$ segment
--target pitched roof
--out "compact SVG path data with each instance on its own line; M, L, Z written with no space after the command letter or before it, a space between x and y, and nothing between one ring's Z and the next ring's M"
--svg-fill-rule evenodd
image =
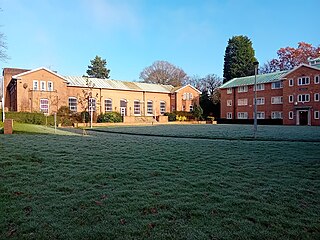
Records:
M202 92L198 90L198 89L193 86L189 84L186 84L188 85L175 87L171 90L172 94L174 92L178 92L184 88L188 87L188 86L192 88L200 94L202 93Z
M22 76L35 72L40 70L44 70L49 72L54 75L59 76L57 77L64 79L66 82L67 80L65 79L66 78L53 71L44 67L39 67L41 68L38 68L24 72L21 73L16 75L12 76L13 79L16 79Z
M115 80L107 79L91 78L75 76L65 76L65 78L68 82L68 86L81 87L88 87L87 79L89 81L89 85L90 85L94 88L114 89L116 90L139 91L153 92L164 93L170 93L171 91L174 87L171 85L165 85L155 84L136 82L130 82Z
M292 69L293 70L287 71L287 73L282 77L284 77L293 72L297 69L301 67L307 67L312 69L317 70L319 71L320 69L317 67L313 65L304 64L300 64L299 66Z

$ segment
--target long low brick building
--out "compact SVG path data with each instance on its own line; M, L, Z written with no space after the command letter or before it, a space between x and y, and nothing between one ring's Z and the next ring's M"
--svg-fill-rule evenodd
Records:
M309 65L303 64L289 71L280 71L272 73L257 75L257 116L258 122L279 123L287 125L320 125L320 58L309 60ZM254 86L255 76L249 76L247 77L236 78L227 82L220 87L221 97L221 118L228 122L248 122L254 118Z
M97 114L114 111L121 113L124 116L157 116L162 115L166 112L179 111L192 111L194 104L199 105L199 97L201 92L192 86L188 85L179 87L174 87L170 85L165 85L120 81L115 80L81 77L64 76L43 67L31 70L12 68L4 68L3 71L5 107L5 111L42 112L48 114L58 111L61 106L68 106L71 112L93 111Z

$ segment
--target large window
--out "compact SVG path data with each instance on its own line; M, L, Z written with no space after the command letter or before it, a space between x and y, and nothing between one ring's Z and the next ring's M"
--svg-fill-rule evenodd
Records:
M96 111L96 99L94 98L89 98L89 112Z
M48 86L47 87L48 91L53 91L53 82L52 81L48 81L47 84Z
M135 100L134 103L134 114L136 115L140 115L141 114L141 110L140 107L141 109L140 101L139 100Z
M111 112L112 110L112 100L110 99L105 99L105 112Z
M273 82L272 85L272 89L278 89L283 88L283 84L282 81L276 81L278 82Z
M238 119L248 119L248 113L246 112L238 112Z
M248 104L248 103L247 99L238 99L238 106L244 106Z
M166 110L166 103L163 101L161 101L160 104L160 114L164 114Z
M183 100L192 100L193 98L193 94L191 93L183 93Z
M77 98L73 97L69 97L69 102L68 100L69 104L69 110L72 112L77 112Z
M256 88L257 91L261 91L265 89L264 86L264 84L258 84L257 83ZM254 88L255 90L255 87Z
M282 112L280 111L276 111L271 113L271 118L274 119L282 119Z
M259 105L264 105L265 103L265 98L264 97L260 97L256 99L256 104Z
M37 80L33 80L33 90L38 90L39 89L38 82Z
M40 111L43 113L49 113L49 103L48 99L40 99Z
M257 119L265 119L265 112L257 112ZM253 118L255 114L253 112Z
M148 102L147 100L147 114L148 114L152 115L153 113L153 103L150 99Z
M40 90L42 91L46 91L46 82L44 81L40 81Z
M298 97L298 102L309 102L310 100L310 94L299 94Z
M310 83L310 78L308 77L302 77L298 79L298 85L309 85Z
M248 86L239 86L238 89L239 94L241 92L248 92Z
M271 99L271 103L274 104L282 104L283 102L283 97L281 96L275 96L277 97L272 97Z

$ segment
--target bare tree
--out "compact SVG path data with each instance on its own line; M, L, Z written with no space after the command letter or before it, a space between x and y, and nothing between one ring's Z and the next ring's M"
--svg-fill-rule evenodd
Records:
M7 45L5 39L5 35L2 33L0 33L0 60L2 61L6 61L8 58L8 56L6 52L7 48Z
M187 78L187 75L181 68L177 67L170 63L166 61L156 61L150 66L145 68L140 74L140 79L147 83L165 84L169 84L175 86L179 86L183 85L183 84Z

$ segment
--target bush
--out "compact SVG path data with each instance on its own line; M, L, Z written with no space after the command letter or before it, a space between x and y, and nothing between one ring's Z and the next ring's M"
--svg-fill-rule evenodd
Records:
M6 118L8 119L12 119L17 122L32 124L43 125L54 125L54 117L53 115L47 116L42 113L38 113L22 112L6 112ZM57 119L57 122L59 122L59 119Z
M108 113L101 114L98 116L97 121L98 123L109 122L113 123L118 122L122 122L122 117L120 113L118 112L106 112Z
M167 112L163 114L165 115L163 116L168 116L168 121L176 121L176 114L174 113Z

